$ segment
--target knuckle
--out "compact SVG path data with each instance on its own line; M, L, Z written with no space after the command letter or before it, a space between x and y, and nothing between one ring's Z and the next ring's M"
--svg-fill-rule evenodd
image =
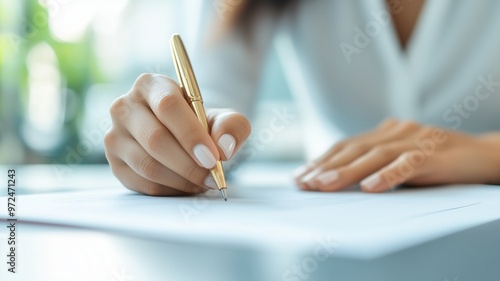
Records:
M155 151L159 150L163 142L165 135L163 130L159 128L155 127L156 128L151 128L148 130L146 130L144 135L145 137L145 145L152 150Z
M400 123L400 127L405 131L414 131L419 129L420 127L420 126L417 122L409 120L405 120L407 121L403 121Z
M131 98L132 101L137 102L141 102L144 100L143 95L143 93L145 89L141 89L141 88L139 85L138 87L134 87L127 95Z
M161 172L161 167L159 163L151 157L150 156L142 158L138 164L138 169L141 175L145 178L150 180L154 180L158 178Z
M352 143L354 144L347 145L346 148L347 149L355 153L362 153L366 152L372 148L367 144L365 143Z
M142 73L137 79L133 87L131 92L136 95L136 99L142 100L146 97L143 95L150 93L152 89L164 89L164 92L175 92L175 89L178 89L178 85L175 81L168 77L164 75L151 73Z
M120 96L122 97L119 97L113 101L110 107L110 115L115 118L118 117L122 117L124 113L125 113L127 108L127 104L125 98L125 96Z
M181 97L174 92L172 91L168 91L163 94L158 98L157 103L158 110L161 112L169 112L178 107L181 105L181 102L185 102Z
M144 100L143 99L143 94L148 92L154 82L154 74L148 73L144 73L140 75L139 75L134 84L130 92L130 94L133 100L138 101Z
M150 84L153 79L154 75L151 73L143 73L139 75L134 84L135 87L141 88Z

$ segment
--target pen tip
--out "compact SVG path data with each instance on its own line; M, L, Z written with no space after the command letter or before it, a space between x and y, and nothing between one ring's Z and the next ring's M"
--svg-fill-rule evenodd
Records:
M223 189L220 189L221 194L225 201L227 201L227 192L226 188L221 188Z

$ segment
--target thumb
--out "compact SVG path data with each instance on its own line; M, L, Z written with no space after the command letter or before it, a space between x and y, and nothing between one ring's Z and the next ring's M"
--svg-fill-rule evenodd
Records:
M207 109L207 117L209 126L211 129L211 137L217 145L221 156L221 160L225 161L230 159L238 150L247 139L251 131L251 125L245 116L230 109Z

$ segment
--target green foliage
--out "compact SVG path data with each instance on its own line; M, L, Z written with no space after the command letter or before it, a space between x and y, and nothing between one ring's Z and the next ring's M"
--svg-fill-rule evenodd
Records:
M0 137L3 133L20 135L19 128L22 123L27 112L28 96L28 80L29 70L26 63L27 57L33 47L41 43L45 43L49 45L56 55L58 68L63 80L62 87L75 94L79 101L83 101L86 90L91 84L105 80L100 71L93 50L91 33L87 32L83 38L76 42L61 42L51 34L48 11L36 0L26 0L18 1L0 0L0 117L4 120L14 120L15 125L4 128L0 125ZM66 141L53 151L43 155L44 161L50 162L61 157L64 149L67 145L73 145L78 141L77 134L81 117L84 110L83 102L79 102L75 113L65 120L65 127ZM38 153L25 146L28 152L34 154Z

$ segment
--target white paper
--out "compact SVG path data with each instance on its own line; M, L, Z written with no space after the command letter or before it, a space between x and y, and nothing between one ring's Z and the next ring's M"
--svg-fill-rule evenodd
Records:
M102 190L18 196L18 220L23 221L51 223L113 231L122 233L172 241L195 241L199 243L219 243L227 246L236 245L266 249L280 249L310 251L324 239L337 242L334 255L362 258L373 258L500 218L500 186L458 186L399 190L383 194L366 194L356 190L333 193L303 192L285 182L282 186L254 187L231 186L228 191L229 197L228 202L223 201L218 192L192 197L151 197L137 194L120 187ZM1 218L6 219L6 215L2 209Z

